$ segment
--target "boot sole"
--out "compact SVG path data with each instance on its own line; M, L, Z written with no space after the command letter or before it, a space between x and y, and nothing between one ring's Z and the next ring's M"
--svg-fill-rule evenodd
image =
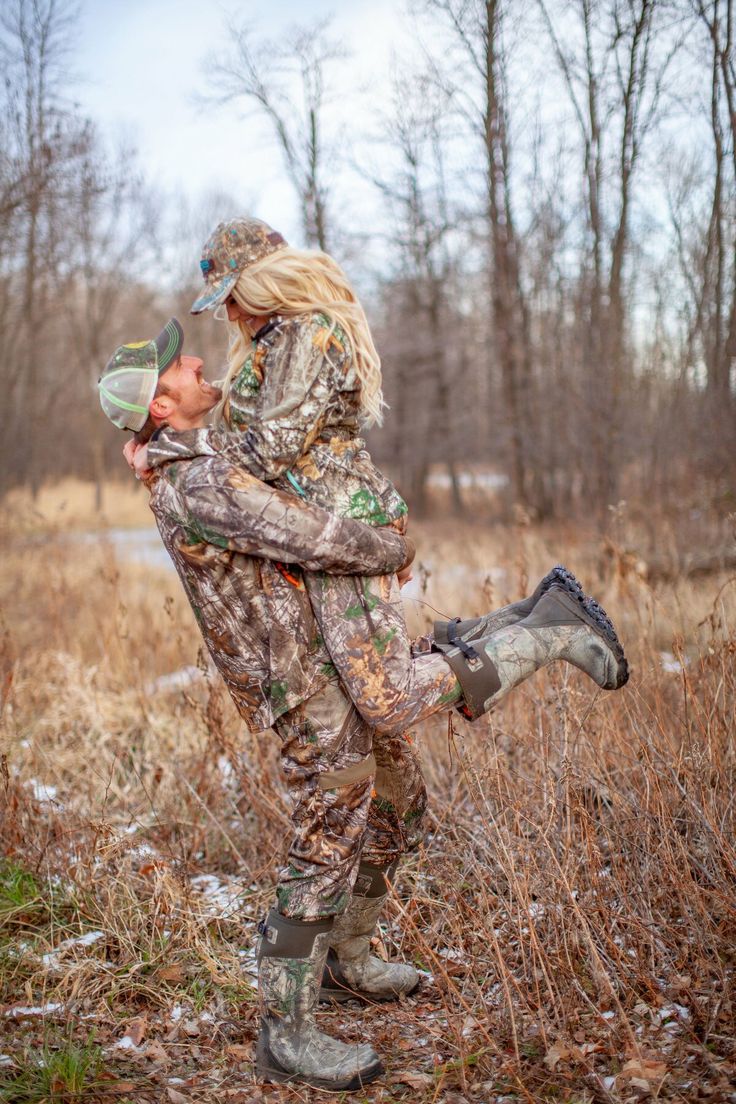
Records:
M342 1081L329 1080L313 1077L286 1070L272 1055L264 1039L260 1036L257 1044L255 1069L257 1077L268 1083L280 1084L289 1083L302 1083L325 1091L338 1092L359 1090L382 1075L385 1069L380 1059L361 1073Z
M421 977L411 989L403 994L379 995L360 990L339 986L334 987L322 986L319 993L319 1002L324 1003L345 1003L352 1000L359 1001L366 1004L383 1003L399 1000L403 997L413 996L420 989Z
M547 593L552 586L558 586L579 600L585 600L585 594L582 586L574 574L562 565L559 564L552 568L542 581L540 585L541 595Z
M620 689L628 681L630 672L623 648L611 620L596 600L584 594L580 588L580 595L573 591L553 584L546 593L551 593L577 617L581 619L601 637L613 653L617 664L617 674L614 683L602 688L609 690Z

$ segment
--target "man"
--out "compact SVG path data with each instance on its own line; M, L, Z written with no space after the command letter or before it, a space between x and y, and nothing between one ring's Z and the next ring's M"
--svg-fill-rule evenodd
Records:
M294 836L277 891L278 905L262 929L258 979L263 1013L258 1052L258 1071L270 1080L297 1080L332 1090L355 1088L381 1074L381 1063L370 1046L350 1047L317 1031L313 1015L330 946L333 992L346 984L379 999L390 999L414 989L419 977L410 965L380 963L369 956L369 944L394 860L411 844L426 801L419 764L409 744L387 724L382 739L352 704L327 652L297 566L337 574L385 575L402 567L411 556L398 534L333 515L257 481L218 454L192 456L176 450L150 479L151 506L164 541L187 592L205 640L242 716L255 732L272 726L281 739L283 766L294 797ZM202 379L202 361L181 354L182 330L174 319L155 340L119 347L98 384L104 411L117 426L146 436L160 424L182 431L203 425L221 394ZM541 615L518 635L536 648L545 632L557 650L552 656L578 663L602 684L610 677L600 665L620 664L600 631L587 626L595 619L577 609L550 631ZM450 654L486 655L480 644L493 627L520 620L557 601L566 573L556 568L528 600L474 623L442 628ZM356 640L365 633L365 652L382 653L370 615L356 608ZM487 674L473 675L480 687L473 715L487 708ZM527 674L540 665L536 657L513 655L513 671L527 663ZM497 654L492 672L500 689L503 666ZM407 716L397 705L392 725ZM413 701L406 707L418 715L422 702ZM339 671L351 686L350 669Z

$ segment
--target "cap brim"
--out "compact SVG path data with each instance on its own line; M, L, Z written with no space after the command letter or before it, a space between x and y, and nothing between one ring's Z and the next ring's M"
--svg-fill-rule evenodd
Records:
M157 350L157 367L160 376L179 356L183 346L184 335L180 322L175 318L171 318L154 342Z
M198 314L210 309L214 309L224 301L227 297L237 281L239 277L240 273L237 271L226 277L214 286L208 285L206 292L195 300L190 309L190 314Z

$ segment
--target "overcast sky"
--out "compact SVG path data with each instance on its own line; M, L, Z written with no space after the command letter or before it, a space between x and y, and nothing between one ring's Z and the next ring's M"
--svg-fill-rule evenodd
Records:
M300 0L271 0L270 4L211 0L82 0L80 32L74 66L80 78L75 97L110 141L124 139L138 148L146 175L166 191L183 193L195 201L209 190L224 190L247 206L257 205L259 214L299 242L294 196L284 178L281 162L263 122L243 119L244 107L202 108L196 96L208 91L205 58L225 48L227 21L251 19L254 33L261 38L276 38L294 25L334 14L331 36L341 40L353 58L350 68L352 111L360 128L364 130L383 101L391 52L400 43L402 55L412 52L410 25L398 0Z

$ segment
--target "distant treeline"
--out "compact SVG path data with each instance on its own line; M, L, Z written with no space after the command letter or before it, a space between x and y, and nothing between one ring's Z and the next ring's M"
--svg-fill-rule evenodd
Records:
M396 61L392 109L367 134L350 133L350 150L338 144L336 107L326 94L331 82L349 80L350 55L325 23L301 28L269 51L248 31L229 30L201 85L222 101L246 101L270 122L301 214L302 245L327 248L343 261L364 295L383 360L389 412L384 429L370 435L374 456L391 469L414 511L422 511L431 465L445 465L458 509L464 508L460 472L470 464L507 475L506 503L539 515L601 513L620 500L733 502L736 425L736 66L733 5L725 0L505 0L414 0L412 16L429 47L422 63ZM151 335L172 312L184 319L196 284L198 248L211 223L233 213L233 201L211 199L192 217L181 203L178 225L137 168L134 150L108 151L93 124L72 105L65 75L75 18L64 0L8 0L0 24L0 54L6 79L0 88L0 320L2 363L0 490L74 474L99 480L120 469L120 437L100 416L93 384L110 351L122 340ZM362 185L375 189L383 216L366 238L337 165L340 158L362 167ZM215 327L195 323L199 350L223 359ZM380 274L362 261L380 255Z

